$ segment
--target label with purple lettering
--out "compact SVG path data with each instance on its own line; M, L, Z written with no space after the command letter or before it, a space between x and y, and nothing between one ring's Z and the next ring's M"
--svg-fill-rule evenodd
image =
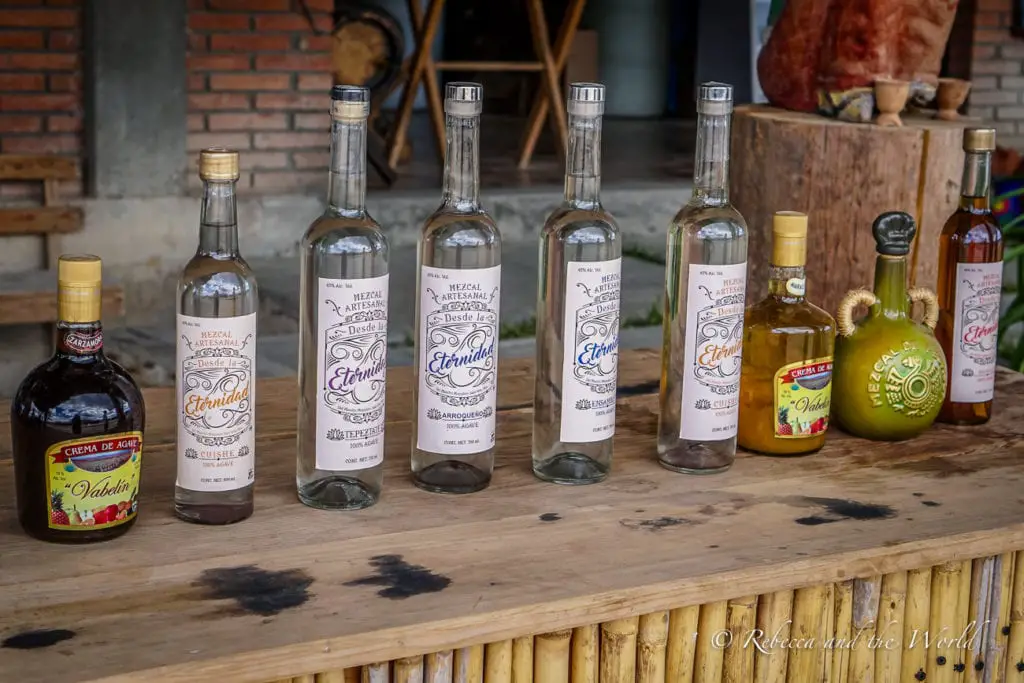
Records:
M621 259L599 262L568 262L566 268L563 329L563 369L562 373L560 441L564 443L585 443L606 440L614 435L618 349Z
M378 277L351 279L319 278L318 301L318 345L316 445L316 469L329 471L348 471L364 469L381 464L384 456L385 397L387 353L388 274Z
M420 283L419 398L417 421L417 448L428 452L452 455L465 455L489 450L495 443L497 383L497 355L500 289L500 266L476 269L450 269L422 266Z

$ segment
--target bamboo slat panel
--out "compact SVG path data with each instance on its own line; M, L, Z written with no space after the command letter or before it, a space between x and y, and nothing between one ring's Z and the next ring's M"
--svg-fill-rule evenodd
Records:
M976 653L997 682L1024 665L1024 579L1018 573L1024 541L1020 424L1024 423L1024 377L999 374L996 418L974 430L939 425L917 440L898 444L867 443L835 432L821 454L796 460L741 456L731 471L711 478L667 474L654 463L657 353L623 353L616 449L612 475L600 486L561 488L537 482L529 469L531 363L505 363L501 373L498 461L494 483L485 492L463 497L428 495L408 483L409 371L391 371L384 498L379 505L352 515L309 510L296 502L294 488L294 382L265 382L258 388L257 511L251 521L227 527L203 528L180 523L171 517L174 468L170 391L147 391L148 424L140 522L131 533L111 543L72 549L29 541L9 523L0 529L0 681L165 681L169 683L303 681L362 683L586 682L667 681L855 681L851 671L872 669L875 680L966 680L970 643L937 639L936 627L953 633L974 615L996 615L1003 623ZM0 449L8 448L7 406L0 406ZM12 487L10 458L0 460L0 486ZM0 497L0 517L13 520L12 496ZM856 640L860 624L876 638L866 646ZM882 655L876 642L883 634L896 643ZM835 654L847 634L849 657Z

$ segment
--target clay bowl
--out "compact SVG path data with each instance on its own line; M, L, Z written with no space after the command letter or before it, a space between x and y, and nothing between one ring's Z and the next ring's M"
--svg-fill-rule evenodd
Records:
M950 78L940 78L936 96L938 110L936 117L943 120L954 121L959 118L958 110L968 96L971 86L971 82L960 79Z
M899 114L905 106L908 98L910 85L908 81L883 78L875 80L874 89L876 106L880 113L874 122L879 126L903 126Z

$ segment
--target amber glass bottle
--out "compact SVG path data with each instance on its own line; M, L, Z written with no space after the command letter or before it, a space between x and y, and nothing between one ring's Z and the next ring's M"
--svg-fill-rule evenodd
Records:
M807 301L805 297L805 279L807 215L785 211L776 213L773 220L773 241L768 297L746 309L740 389L738 445L748 450L770 455L791 455L812 453L823 446L829 418L835 322L827 312Z
M949 378L946 395L939 417L940 421L958 424L982 424L991 418L997 352L996 348L1003 266L1003 241L1000 227L990 208L991 157L995 146L995 131L991 129L968 129L964 131L963 146L965 153L964 171L959 206L946 222L941 235L939 265L938 294L940 309L939 320L935 333L946 355Z
M41 540L63 542L93 542L122 535L136 520L144 421L143 395L127 372L104 355L100 318L101 286L101 262L96 256L61 256L58 267L58 301L59 319L55 355L29 373L17 391L11 407L12 442L19 521L27 533Z

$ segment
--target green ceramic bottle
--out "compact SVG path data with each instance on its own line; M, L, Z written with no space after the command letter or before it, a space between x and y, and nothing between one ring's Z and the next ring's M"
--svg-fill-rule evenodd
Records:
M929 427L938 415L945 394L947 378L944 353L932 332L938 319L938 304L934 293L926 289L907 290L907 257L916 230L912 217L902 212L888 212L879 216L872 225L877 251L874 291L854 290L846 295L840 305L837 317L838 338L836 343L832 398L833 416L843 429L852 435L875 440L896 441L915 437ZM921 301L925 307L923 325L910 318L911 302ZM858 305L869 305L868 317L855 323L852 314Z

